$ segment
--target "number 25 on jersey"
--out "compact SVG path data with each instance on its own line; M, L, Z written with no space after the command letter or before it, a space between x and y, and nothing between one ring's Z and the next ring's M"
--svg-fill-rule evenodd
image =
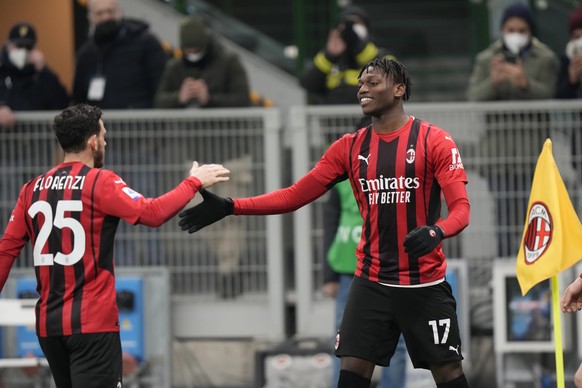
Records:
M33 249L34 266L51 266L55 263L66 266L73 265L82 259L85 251L85 232L80 222L72 217L65 217L65 212L81 212L83 207L82 201L78 200L59 200L54 215L51 205L45 201L37 201L29 208L28 213L32 219L40 213L44 216L44 222L37 236ZM54 228L62 229L67 228L71 230L73 242L73 250L69 253L58 252L54 255L50 253L42 253L44 247L45 247Z

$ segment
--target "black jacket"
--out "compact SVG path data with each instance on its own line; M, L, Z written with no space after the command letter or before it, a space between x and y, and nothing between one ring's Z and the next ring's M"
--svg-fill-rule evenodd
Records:
M77 55L75 75L73 89L73 97L76 103L85 102L97 105L105 109L140 109L153 107L154 96L168 57L157 38L149 32L149 25L139 20L123 19L120 32L112 43L98 46L92 37L80 48ZM105 91L101 101L89 101L87 97L91 80L98 76L104 76L106 81Z
M325 105L346 104L357 104L358 76L362 66L376 58L380 58L384 57L391 58L396 58L384 49L379 49L373 42L365 42L355 53L351 53L349 49L339 56L335 57L331 55L324 49L317 53L312 62L304 71L299 78L300 84L317 98L317 103Z
M55 73L46 66L38 73L32 65L27 65L23 69L19 69L12 65L8 59L7 52L3 47L0 62L0 106L4 105L9 107L14 111L47 110L59 110L65 108L69 103L69 96Z

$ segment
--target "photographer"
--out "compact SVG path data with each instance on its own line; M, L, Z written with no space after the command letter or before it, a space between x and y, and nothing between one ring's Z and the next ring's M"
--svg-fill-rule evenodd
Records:
M485 131L479 140L480 154L485 162L480 165L482 175L487 179L490 191L495 203L495 212L497 240L497 256L502 257L516 255L521 241L522 226L528 204L527 194L530 190L536 159L549 132L549 116L548 112L494 111L486 114ZM535 24L532 10L526 4L518 2L510 5L505 9L501 20L501 38L477 55L467 91L468 99L472 101L517 100L539 100L552 98L555 94L558 71L558 58L550 48L535 38ZM512 168L508 169L500 160L513 160Z
M526 5L518 2L508 6L505 10L501 22L501 38L477 55L468 87L467 96L470 101L519 100L549 99L554 96L558 72L558 60L556 55L550 48L535 37L535 24L532 10Z
M565 51L560 57L560 71L558 79L558 85L556 93L556 97L562 99L569 99L582 98L582 10L582 6L571 13L569 17L568 27L570 39L565 47Z
M565 47L564 51L560 56L560 68L556 93L556 98L561 99L582 99L582 5L570 13L568 20L568 24L569 40ZM582 148L582 132L579 126L575 125L572 129L571 148L571 153L574 169L576 170L578 182L582 182L582 160L581 156ZM575 120L582 121L582 112L579 112ZM579 379L582 385L582 369L581 367ZM575 203L580 201L580 197L576 194Z
M348 6L340 13L337 24L329 31L326 46L316 54L311 64L300 77L300 83L304 88L318 97L319 103L328 105L339 104L350 104L358 102L356 98L358 79L358 75L362 66L373 59L385 56L393 58L380 50L370 39L370 29L368 15L364 10L356 6Z

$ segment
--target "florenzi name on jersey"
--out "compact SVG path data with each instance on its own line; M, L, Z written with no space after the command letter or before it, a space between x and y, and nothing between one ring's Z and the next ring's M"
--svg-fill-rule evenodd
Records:
M360 177L359 181L363 193L368 193L368 201L370 205L377 204L402 203L406 203L410 202L410 190L419 188L420 182L418 177L411 178L402 176L398 177L385 177L381 175L378 179L367 180Z
M82 190L85 180L85 176L69 176L71 175L55 176L49 175L37 180L34 187L34 191L51 190Z

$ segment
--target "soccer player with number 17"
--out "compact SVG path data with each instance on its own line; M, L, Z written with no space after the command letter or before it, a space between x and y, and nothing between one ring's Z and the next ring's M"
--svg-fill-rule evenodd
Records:
M365 65L360 72L357 96L364 114L372 117L372 124L353 133L347 134L332 144L314 168L292 186L259 196L247 198L223 198L203 189L201 193L205 201L180 213L180 228L192 233L229 215L264 215L291 212L315 200L340 181L349 179L363 220L362 237L357 249L358 263L340 328L336 337L336 355L342 358L338 388L369 388L375 365L388 365L402 332L413 366L431 371L438 388L465 388L469 386L462 368L461 343L454 296L445 278L446 264L440 240L456 235L468 225L470 208L465 187L467 178L457 145L449 134L435 125L407 115L402 105L411 94L411 82L406 68L395 60L379 59ZM445 198L449 212L447 219L441 219L441 192Z

